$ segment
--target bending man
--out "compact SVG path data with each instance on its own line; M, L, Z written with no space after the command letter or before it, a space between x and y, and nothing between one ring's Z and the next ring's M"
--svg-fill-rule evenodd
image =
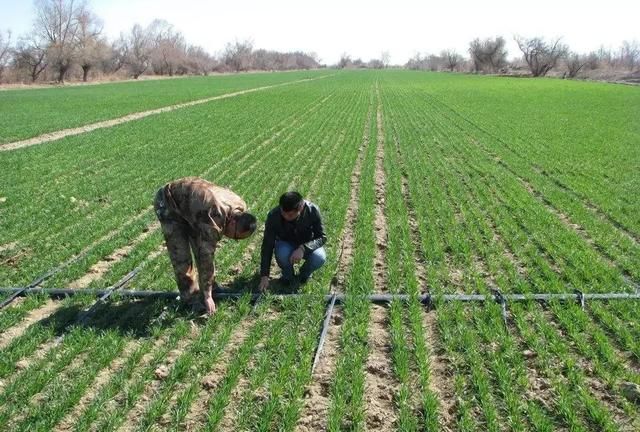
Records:
M177 281L181 299L196 310L204 308L209 315L215 312L215 304L212 298L212 291L215 276L214 255L218 241L224 236L237 240L248 238L256 230L256 220L254 216L246 212L246 204L240 197L230 190L220 187L200 178L189 177L170 182L158 190L154 203L156 214L160 222ZM193 267L192 254L195 258L197 269L197 276Z
M326 242L326 237L319 208L311 202L307 201L297 192L287 192L280 197L279 206L271 210L267 216L261 252L261 278L259 286L261 291L266 290L269 284L270 265L275 250L276 261L282 272L281 282L285 285L289 285L295 277L293 264L305 260L299 271L299 280L301 284L306 283L314 271L321 267L326 262L326 254L323 246Z

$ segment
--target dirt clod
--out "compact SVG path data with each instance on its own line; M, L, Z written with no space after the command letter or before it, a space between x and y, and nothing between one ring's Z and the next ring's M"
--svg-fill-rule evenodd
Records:
M162 380L166 379L168 377L169 373L169 368L165 365L161 365L156 369L154 373L157 379Z
M21 360L16 363L16 370L23 370L28 368L29 367L29 363L25 360Z
M208 377L204 377L201 383L203 388L206 390L211 390L216 388L217 386L217 381L216 377L212 376L206 376Z

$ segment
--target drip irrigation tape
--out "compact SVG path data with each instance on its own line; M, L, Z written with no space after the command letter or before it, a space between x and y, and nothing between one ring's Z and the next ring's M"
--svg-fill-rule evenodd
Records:
M336 301L336 294L333 294L330 301L326 311L325 318L321 332L312 367L311 372L313 374L319 360L321 353L326 337L328 331L328 327Z

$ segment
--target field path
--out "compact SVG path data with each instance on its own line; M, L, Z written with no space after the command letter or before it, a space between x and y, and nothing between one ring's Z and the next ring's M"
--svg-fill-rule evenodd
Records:
M217 100L229 98L255 92L293 84L321 79L331 75L325 75L315 78L309 78L282 83L273 85L258 87L192 101L168 106L152 110L130 114L119 118L108 120L86 125L79 127L66 129L15 142L0 145L0 151L8 151L45 143L61 139L70 136L77 135L99 129L111 127L157 114L168 112L188 107L202 104Z

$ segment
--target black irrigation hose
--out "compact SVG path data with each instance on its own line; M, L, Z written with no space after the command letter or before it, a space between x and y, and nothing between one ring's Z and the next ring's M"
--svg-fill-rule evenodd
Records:
M333 294L329 303L321 332L312 367L311 372L313 374L319 360L320 356L324 343L328 330L328 328L331 317L336 301L337 295Z
M66 262L61 265L51 270L39 277L31 283L25 287L19 289L12 294L6 299L0 303L0 310L8 305L19 296L23 294L28 290L36 287L39 285L45 280L53 275L70 263Z
M640 300L640 293L613 293L550 293L528 294L504 294L500 295L507 301L534 301L569 300L580 301L581 294L585 300ZM496 295L470 294L450 294L436 295L426 294L415 296L404 294L375 294L363 296L373 303L387 303L394 300L407 301L412 298L417 298L422 304L431 304L440 301L452 301L473 302L496 301ZM25 294L42 293L57 297L73 295L80 293L101 296L109 293L112 288L104 289L86 289L19 287L0 288L0 293L11 293L21 295ZM120 296L128 298L147 298L151 297L166 298L178 298L180 293L173 291L129 290L118 291ZM219 291L213 292L213 298L219 300L240 298L248 293L245 292ZM269 297L276 299L303 296L312 296L312 294L275 294ZM335 293L336 303L342 303L348 295ZM334 295L324 295L325 301L330 301ZM254 293L251 298L256 299L262 294Z
M107 298L116 290L125 286L141 271L141 267L138 267L127 274L113 285L107 288L104 292L89 309L80 313L76 319L75 324L84 325L92 318L100 305L104 303ZM55 343L56 346L60 344L64 339L67 333L64 333L56 338Z
M70 265L78 261L82 258L88 255L94 247L92 247L87 249L83 252L70 258L42 275L36 279L31 283L25 287L20 288L6 299L0 303L0 310L8 305L19 296L22 295L29 290L38 286L44 281Z
M142 267L138 267L133 270L127 274L117 282L106 290L87 311L82 314L78 321L80 323L84 323L88 321L93 315L100 305L104 303L115 291L127 285L140 271Z

